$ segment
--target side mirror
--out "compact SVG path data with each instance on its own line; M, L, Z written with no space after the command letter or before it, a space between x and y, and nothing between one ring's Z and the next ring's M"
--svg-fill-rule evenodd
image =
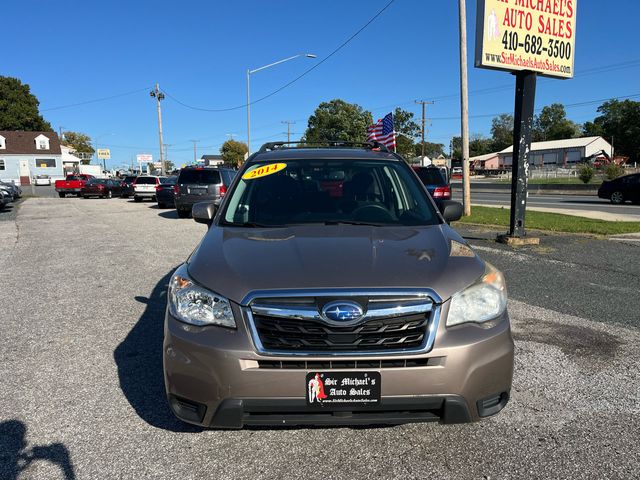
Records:
M448 200L443 200L436 203L442 215L447 223L449 224L454 221L458 221L462 217L463 211L463 205L459 202Z
M211 225L216 213L218 206L212 202L200 202L194 204L192 208L192 216L195 222L200 223L206 224L209 226Z

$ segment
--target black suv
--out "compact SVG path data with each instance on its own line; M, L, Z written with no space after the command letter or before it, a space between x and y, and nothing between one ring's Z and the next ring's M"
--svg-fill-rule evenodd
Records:
M184 218L188 217L191 213L191 209L194 203L205 201L215 201L220 199L224 196L236 173L234 169L223 167L207 167L189 166L181 169L174 189L175 195L175 204L179 217Z

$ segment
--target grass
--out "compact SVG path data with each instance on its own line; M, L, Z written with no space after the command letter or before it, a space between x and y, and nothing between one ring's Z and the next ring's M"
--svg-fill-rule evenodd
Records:
M561 214L532 211L526 211L526 225L527 229L545 230L554 232L577 233L605 235L611 235L640 232L640 222L629 222L607 221ZM470 224L477 224L497 226L509 226L510 220L509 216L510 212L508 208L499 208L472 206L472 216L462 218L459 223Z

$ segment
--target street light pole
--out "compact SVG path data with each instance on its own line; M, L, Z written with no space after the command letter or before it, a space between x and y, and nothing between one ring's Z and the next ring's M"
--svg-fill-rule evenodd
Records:
M163 142L162 123L161 102L166 96L160 91L158 82L155 85L155 89L150 92L150 96L156 98L157 102L158 127L159 137L159 145L160 149L159 156L160 154L161 174L164 175L165 173L165 169L163 153Z
M251 121L251 115L250 108L251 104L250 99L250 80L251 70L247 68L247 72L246 83L247 89L246 93L247 97L247 139L248 155L251 155L251 125L250 127Z
M248 68L246 73L247 95L247 140L248 154L251 155L251 138L250 131L251 117L250 108L251 104L250 95L250 76L254 73L277 65L300 57L312 58L316 58L316 54L301 53L272 63L252 70Z

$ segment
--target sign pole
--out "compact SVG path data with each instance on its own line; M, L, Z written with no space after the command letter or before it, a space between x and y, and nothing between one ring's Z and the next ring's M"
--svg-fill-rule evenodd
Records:
M529 152L531 148L531 132L533 128L533 114L536 95L536 73L527 71L516 72L516 102L514 112L513 139L513 151L511 175L511 216L509 224L509 237L522 237L526 235L524 228L525 213L527 205L527 194L529 167Z

